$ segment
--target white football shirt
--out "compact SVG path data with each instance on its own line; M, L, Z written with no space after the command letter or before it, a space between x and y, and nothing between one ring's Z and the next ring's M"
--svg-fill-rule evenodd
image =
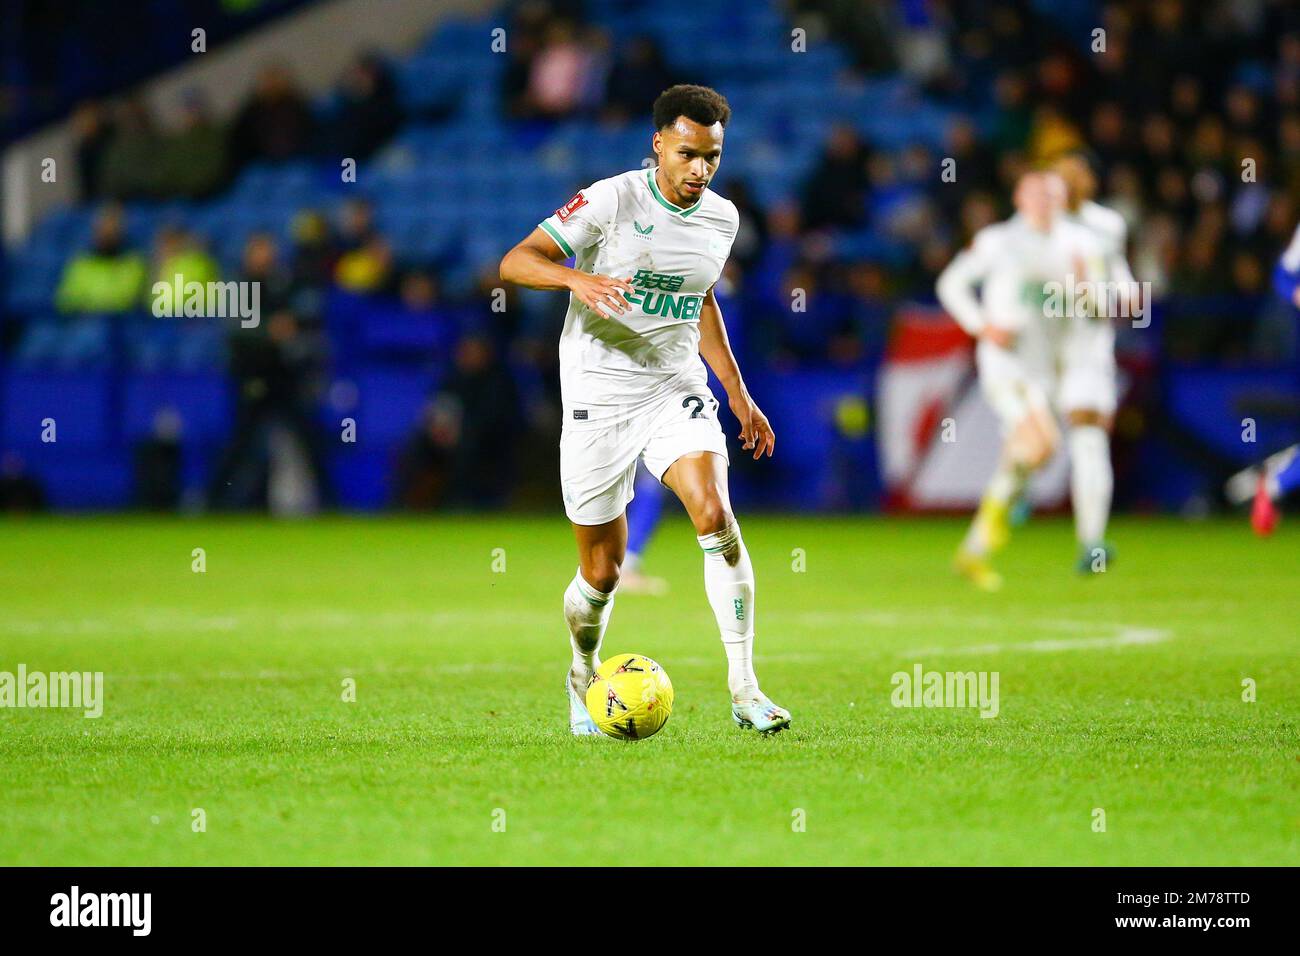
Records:
M566 409L582 410L588 420L625 417L655 399L676 377L704 371L699 354L699 315L706 293L719 279L738 229L739 216L735 204L708 189L692 207L680 208L660 194L652 168L632 170L591 184L539 225L582 272L630 278L637 291L628 295L630 311L610 317L591 310L571 293L559 346L562 395Z
M1106 266L1105 280L1120 283L1132 283L1134 278L1126 258L1127 224L1120 213L1088 199L1068 218L1093 232L1101 246Z
M1067 316L1050 316L1052 287L1059 289L1100 274L1101 246L1091 230L1060 217L1047 233L1035 230L1018 214L1008 220L985 227L976 234L969 248L959 253L938 278L936 291L942 305L969 334L978 337L987 323L1017 333L1015 352L1031 369L1054 370L1059 341L1070 321ZM976 285L982 286L980 296L975 295Z

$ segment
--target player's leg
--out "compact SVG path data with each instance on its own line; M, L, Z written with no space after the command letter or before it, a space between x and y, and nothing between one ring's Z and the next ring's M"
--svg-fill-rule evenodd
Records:
M1106 568L1113 558L1113 551L1105 540L1113 493L1113 473L1110 451L1110 434L1118 393L1113 347L1113 330L1107 326L1087 326L1066 343L1064 350L1067 357L1058 400L1067 422L1071 475L1071 499L1079 551L1077 570L1085 572Z
M791 715L762 694L753 667L755 587L752 563L730 505L725 458L720 453L695 451L678 456L662 474L662 480L681 500L695 528L704 557L705 591L714 613L728 661L728 684L732 699L733 719L742 727L773 733L789 725Z
M1228 500L1234 504L1252 502L1251 525L1258 536L1269 536L1281 518L1278 502L1288 494L1300 487L1300 445L1294 445L1270 456L1262 462L1232 476L1227 482L1225 490Z
M612 521L596 526L572 524L579 555L579 568L566 590L564 602L566 620L569 626L574 655L571 676L583 690L599 665L598 652L612 609L626 550L628 527L625 514Z
M622 567L621 589L626 593L660 596L668 591L668 583L664 579L645 574L642 563L642 556L654 534L661 517L665 493L662 485L643 467L639 467L635 483L636 504L628 510L628 541L626 557Z
M579 554L579 566L563 597L564 616L570 637L572 660L566 683L570 707L570 731L576 735L594 735L599 733L585 708L585 693L600 664L599 651L612 612L627 541L627 521L623 514L613 520L599 525L572 524Z
M561 482L566 513L573 527L580 565L564 592L563 609L572 651L572 662L566 680L571 731L576 735L599 734L585 707L585 692L599 664L599 649L612 612L627 544L626 508L634 495L634 480L638 448L632 441L619 441L631 431L617 425L569 429L562 433L560 451Z
M991 566L990 557L1007 544L1010 532L1010 513L1013 503L1021 497L1032 474L1052 457L1059 442L1059 431L1040 389L1020 381L999 381L984 389L986 395L1003 421L1006 435L997 467L986 488L977 511L956 556L955 565L958 571L983 590L998 590L1003 580Z
M1095 409L1074 408L1067 412L1068 442L1071 464L1071 495L1077 540L1080 548L1079 569L1085 572L1094 568L1099 557L1109 563L1113 553L1106 541L1106 532L1113 494L1113 472L1110 454L1111 416Z

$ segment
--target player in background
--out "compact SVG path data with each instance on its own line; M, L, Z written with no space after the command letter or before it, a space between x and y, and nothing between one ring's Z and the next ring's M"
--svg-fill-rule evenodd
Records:
M677 85L663 92L654 103L652 146L658 164L600 180L573 197L502 258L500 278L528 287L571 292L559 347L564 421L561 439L561 483L566 512L574 529L580 564L563 597L573 656L566 685L572 734L598 734L583 700L593 675L625 559L628 535L626 508L632 498L638 460L680 498L693 524L704 556L704 583L727 656L733 720L741 727L770 732L789 726L790 714L761 693L753 668L755 589L752 564L730 505L727 481L728 454L704 362L714 371L740 424L743 448L757 458L774 452L774 431L748 392L731 349L714 290L740 224L736 206L708 188L719 166L730 109L724 97L705 86Z
M619 584L620 589L626 593L659 596L666 594L669 588L668 582L663 578L645 574L643 567L643 555L657 529L662 513L665 494L663 486L642 466L638 468L634 486L635 507L629 506L627 518L628 522L628 544Z
M1115 554L1105 540L1113 492L1113 471L1109 445L1118 395L1114 317L1103 314L1075 315L1069 322L1061 344L1058 408L1065 419L1070 460L1072 507L1080 553L1077 568L1082 572L1091 571L1099 556L1107 567ZM1073 153L1060 159L1053 168L1066 184L1066 217L1091 232L1101 247L1100 277L1112 292L1103 301L1117 305L1120 314L1131 314L1136 283L1126 258L1127 225L1120 214L1094 201L1098 179L1084 157Z
M1294 445L1267 458L1262 464L1251 467L1229 479L1225 489L1228 499L1238 505L1252 499L1251 522L1256 535L1267 536L1272 533L1280 519L1279 503L1286 495L1300 487L1300 445ZM1300 309L1300 227L1299 225L1273 272L1274 287L1279 296L1296 309Z
M1003 579L991 566L990 557L1007 543L1010 534L1009 510L1032 476L1055 453L1060 437L1050 400L1055 388L1055 359L1064 321L1046 317L1049 283L1067 283L1070 277L1088 274L1087 258L1095 254L1096 245L1085 229L1066 221L1062 214L1064 183L1052 173L1032 172L1020 178L1013 197L1016 213L1009 220L980 229L968 249L961 251L937 278L937 294L946 311L977 341L976 362L981 389L1004 425L1001 457L955 560L956 569L983 590L998 590Z

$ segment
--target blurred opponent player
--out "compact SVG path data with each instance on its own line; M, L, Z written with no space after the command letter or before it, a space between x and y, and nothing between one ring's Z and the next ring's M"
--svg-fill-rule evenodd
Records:
M1261 463L1235 475L1227 482L1226 495L1232 503L1241 504L1253 499L1251 518L1252 527L1259 536L1266 536L1272 533L1280 519L1278 504L1286 495L1300 487L1300 445L1294 445L1271 456ZM1281 297L1296 309L1300 309L1300 226L1298 226L1291 241L1274 270L1274 288Z
M1071 499L1079 550L1078 570L1088 572L1100 557L1106 567L1113 559L1113 550L1105 539L1113 492L1113 473L1109 442L1118 398L1114 316L1099 308L1092 313L1070 317L1060 347L1060 381L1056 404L1066 423L1071 472ZM1119 315L1131 315L1137 287L1126 257L1127 225L1120 214L1094 201L1098 180L1084 157L1071 154L1059 160L1054 168L1066 183L1066 217L1091 232L1101 248L1100 276L1088 276L1106 282L1110 292L1103 301L1115 304Z
M667 593L669 586L665 579L644 572L643 555L657 529L662 513L665 494L663 487L643 465L638 468L634 486L635 506L629 505L627 514L628 530L627 550L621 573L619 588L626 593L661 596Z
M1095 259L1099 248L1088 231L1062 215L1064 182L1053 173L1033 172L1022 176L1014 193L1015 216L978 231L969 248L959 253L937 279L937 294L946 311L977 341L976 361L981 389L1003 423L1003 452L955 561L956 569L984 590L998 590L1003 580L990 564L990 556L1005 545L1009 537L1009 510L1033 473L1052 457L1060 440L1051 400L1055 392L1057 351L1066 326L1045 316L1049 285L1089 274L1089 259Z
M598 734L584 703L619 582L627 544L626 508L632 497L638 460L680 497L694 525L704 556L705 589L726 650L733 719L741 727L773 732L789 725L791 715L761 693L752 665L755 590L752 564L731 509L727 483L727 450L702 356L724 386L744 444L756 459L775 448L772 428L747 391L731 349L714 291L739 226L736 205L707 188L718 168L730 108L722 95L707 87L680 85L667 89L654 103L652 145L658 163L599 181L576 194L501 260L501 279L534 288L571 291L559 349L564 420L561 442L561 483L565 507L577 540L580 565L563 598L574 658L566 684L572 734ZM573 256L574 268L561 264Z

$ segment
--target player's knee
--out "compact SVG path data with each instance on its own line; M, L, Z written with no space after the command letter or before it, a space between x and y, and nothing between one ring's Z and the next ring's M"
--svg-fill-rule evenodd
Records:
M730 525L734 518L718 493L714 489L712 493L704 495L696 502L691 510L691 516L697 532L700 536L718 533Z
M590 562L583 567L583 577L592 588L605 593L613 592L619 583L621 573L620 565L611 559L597 560Z
M1073 427L1090 426L1100 427L1109 430L1109 417L1098 410L1088 409L1074 409L1068 413L1067 418L1069 425Z
M1056 439L1054 433L1042 430L1027 423L1019 430L1008 447L1012 460L1019 466L1032 470L1040 468L1050 459L1055 452Z

